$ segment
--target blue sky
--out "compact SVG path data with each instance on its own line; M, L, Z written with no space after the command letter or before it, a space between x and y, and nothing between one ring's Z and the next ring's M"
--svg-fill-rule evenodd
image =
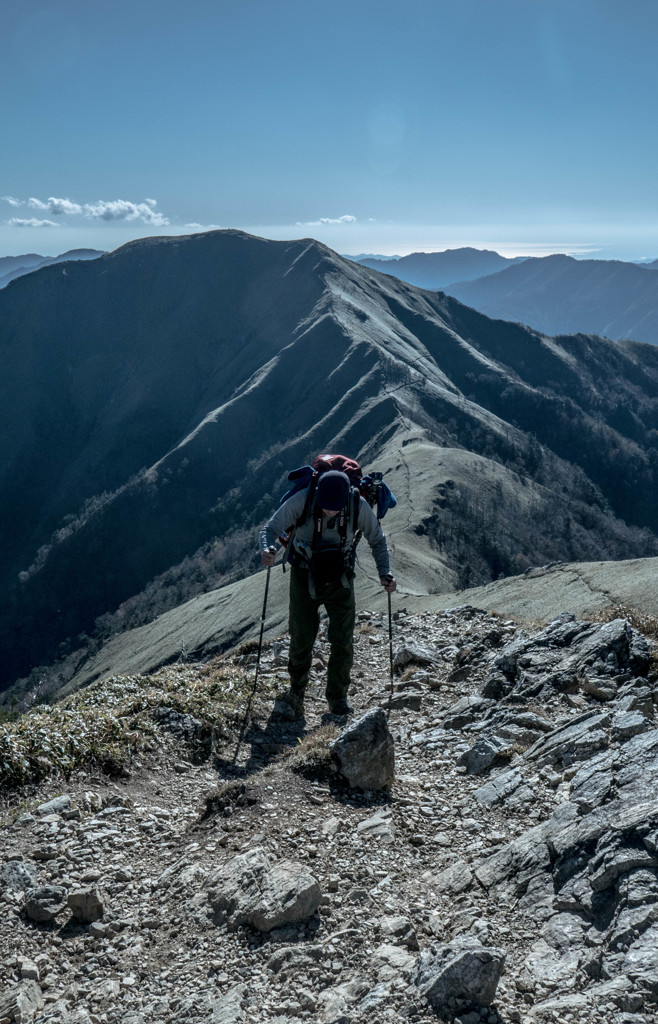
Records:
M109 249L146 234L179 234L214 227L235 227L273 238L317 237L341 252L403 253L468 245L495 248L508 255L561 251L610 258L658 258L657 4L651 0L333 0L43 0L12 0L3 7L0 40L0 77L3 98L0 193L0 256L28 252L52 254L78 246Z

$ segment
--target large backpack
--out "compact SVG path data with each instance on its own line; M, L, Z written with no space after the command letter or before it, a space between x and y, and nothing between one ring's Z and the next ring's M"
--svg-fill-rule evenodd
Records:
M374 473L364 477L360 464L347 456L324 454L315 458L311 466L304 466L292 471L287 477L292 486L281 499L282 504L301 489L309 488L300 517L278 538L287 550L283 561L295 564L296 554L289 544L296 527L302 526L313 511L314 518L314 533L311 547L313 552L309 566L309 587L314 595L316 585L326 582L333 582L339 572L343 581L352 577L357 545L360 539L358 524L361 495L373 506L377 505L377 515L380 520L389 508L396 507L396 499L383 480L382 473ZM318 482L322 475L332 469L346 474L350 482L350 494L346 509L339 514L337 526L342 539L338 554L331 548L323 548L322 542L323 520L322 510L315 510L314 501ZM352 515L352 540L348 547L347 541L350 511Z
M306 465L290 472L288 478L292 485L280 500L280 506L296 493L308 487L309 493L302 513L295 525L300 525L305 522L312 506L318 481L322 474L331 470L343 472L348 476L351 486L358 489L375 513L380 522L388 510L397 506L397 500L390 489L383 480L383 474L376 471L364 477L362 469L357 461L342 455L323 454L316 457L311 465ZM355 518L358 518L358 503L355 502Z

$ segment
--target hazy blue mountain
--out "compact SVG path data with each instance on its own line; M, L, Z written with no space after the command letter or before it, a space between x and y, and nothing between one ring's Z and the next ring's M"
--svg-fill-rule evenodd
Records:
M382 254L363 253L355 255L348 254L344 254L344 258L357 262L361 262L365 260L376 260L384 262L401 259L400 255L392 255L390 256Z
M580 336L550 340L522 326L491 320L444 294L421 290L342 258L315 240L273 242L230 230L183 237L142 239L93 260L47 266L19 279L0 292L0 444L0 663L3 685L61 652L61 643L94 630L97 617L116 612L155 580L186 597L186 574L201 572L216 543L244 531L248 540L279 500L288 471L328 447L355 455L367 466L386 455L407 493L394 537L409 562L423 548L426 588L473 584L556 559L627 558L658 553L658 348ZM237 567L246 575L256 562L250 552Z
M536 329L552 335L579 332L594 333L614 339L631 339L658 345L658 276L653 272L652 265L639 265L620 261L582 260L563 255L552 255L541 258L531 258L520 264L480 279L447 286L447 290L462 301L492 317L526 323Z
M41 255L33 253L23 254L24 255L14 256L0 257L0 278L14 270L20 268L32 268L37 266L46 258Z
M380 257L350 257L361 264L370 268L394 275L399 279L423 288L432 289L441 289L454 282L469 280L496 272L524 259L508 259L492 251L464 247L456 249L430 253L420 252L401 257L384 258Z
M74 249L53 257L45 257L34 254L27 254L23 256L0 258L0 288L3 288L13 280L36 269L56 263L62 262L94 259L103 254L103 251L88 249Z

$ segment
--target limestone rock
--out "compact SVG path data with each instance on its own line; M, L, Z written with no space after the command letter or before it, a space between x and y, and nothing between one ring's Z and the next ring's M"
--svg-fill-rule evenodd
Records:
M71 891L68 896L68 905L76 919L85 923L91 923L99 920L103 916L104 910L104 906L101 898L96 888L85 888Z
M266 932L290 923L304 920L314 914L322 900L322 893L318 882L301 863L285 860L273 862L262 848L255 848L235 857L216 871L209 880L209 898L219 924L226 922L232 929L244 923Z
M481 775L494 765L508 761L513 752L512 746L507 739L496 735L490 735L479 738L473 746L458 758L458 764L464 766L469 774Z
M462 860L458 860L453 864L446 868L432 879L432 883L434 887L438 892L456 895L466 891L471 885L473 881L473 874L468 864Z
M651 649L645 638L621 618L602 624L576 621L573 615L564 612L538 634L522 637L505 646L493 662L482 691L485 697L499 697L513 692L529 696L543 692L576 690L586 679L588 692L600 700L613 700L620 681L645 675L650 665Z
M389 790L394 780L394 741L389 729L385 713L380 707L367 713L343 730L339 736L330 743L330 748L338 763L340 772L352 787L374 790Z
M395 671L401 671L409 665L414 664L421 666L430 666L435 664L438 660L437 655L432 651L417 644L406 644L398 649L395 654L393 665Z
M301 970L312 966L316 962L322 959L324 951L322 946L315 945L309 946L300 947L296 946L287 946L278 949L268 960L268 966L275 974L279 974L283 977L297 973Z
M612 719L612 737L614 741L623 742L634 736L647 731L653 728L653 722L638 710L615 713Z
M452 999L481 1006L488 1006L493 1002L497 986L504 968L505 954L502 949L483 945L474 936L464 935L456 938L448 944L431 947L421 953L417 970L412 979L420 992L437 1011L444 1010Z
M409 949L418 950L419 946L416 932L409 918L402 916L386 916L380 922L380 930L383 935L389 936L395 939L400 943L406 945Z
M38 984L32 980L25 980L17 986L7 990L0 995L0 1020L7 1019L18 1024L26 1024L34 1019L36 1012L42 1008L44 1004L43 994Z
M527 831L492 855L479 862L474 872L479 882L487 889L515 876L523 884L531 876L548 870L550 866L550 855L546 842L546 825L539 825Z
M34 866L19 860L10 860L0 865L0 891L5 889L9 890L20 891L33 886L36 878L36 870Z
M524 781L523 776L518 769L512 769L498 775L474 791L474 797L482 806L491 807L503 803L523 785Z
M18 968L21 978L38 982L41 980L39 968L35 962L28 958L19 958Z
M373 951L372 958L372 965L377 973L378 980L383 981L393 980L401 976L409 976L415 964L415 959L412 954L398 945L388 944L383 944Z
M38 806L35 810L35 814L42 817L46 815L55 813L59 814L70 809L72 802L70 795L66 794L57 797Z
M385 711L392 710L403 710L419 712L422 706L422 698L421 694L409 692L395 693L392 697L389 694L381 696L380 705Z
M61 886L45 885L26 889L24 909L28 916L33 920L40 923L44 923L54 920L56 916L66 908L67 890Z
M387 806L379 809L372 816L359 822L356 829L357 833L364 836L377 838L381 843L389 843L393 841L395 834L395 829L390 809Z
M579 761L588 759L594 754L608 746L609 742L608 730L611 723L611 715L606 711L595 710L587 713L555 729L537 741L527 752L527 758L540 766L551 765L560 765L567 766Z
M475 720L489 706L490 702L479 696L475 695L469 695L461 698L447 709L444 724L444 728L449 729L461 729Z
M211 1024L236 1024L245 1020L242 1006L247 993L247 986L243 984L236 984L224 995L213 1002L212 1009Z

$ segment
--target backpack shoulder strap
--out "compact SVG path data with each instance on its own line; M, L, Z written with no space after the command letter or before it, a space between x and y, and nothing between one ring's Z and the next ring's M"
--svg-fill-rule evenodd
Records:
M353 487L351 493L351 498L353 507L352 510L352 526L353 534L356 536L358 532L358 526L360 510L360 503L361 497L359 488Z
M315 494L319 477L319 473L315 472L311 480L302 512L295 524L298 527L303 525L307 520L314 502Z

